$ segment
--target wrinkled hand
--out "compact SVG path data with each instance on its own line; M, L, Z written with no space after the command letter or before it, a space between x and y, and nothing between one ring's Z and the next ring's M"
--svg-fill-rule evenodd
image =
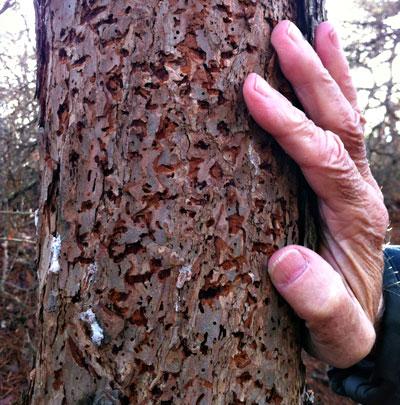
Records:
M317 195L323 227L323 242L318 254L302 246L287 246L275 253L269 260L269 273L275 287L305 322L309 332L308 349L315 356L337 367L348 367L365 357L371 350L375 341L375 327L381 302L383 261L382 247L388 224L388 216L380 189L372 177L366 157L363 130L364 121L357 106L357 96L350 77L349 68L336 33L328 22L320 24L316 31L316 52L302 36L296 26L288 21L281 21L272 32L272 43L278 55L282 71L293 87L307 114L297 109L283 96L256 74L249 75L244 85L244 95L249 111L259 125L272 135L286 152L298 163L305 177Z

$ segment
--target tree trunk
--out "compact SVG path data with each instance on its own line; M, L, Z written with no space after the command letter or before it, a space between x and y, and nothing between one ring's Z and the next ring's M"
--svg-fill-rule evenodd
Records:
M303 380L296 322L288 308L273 290L266 272L267 259L277 248L303 240L309 227L299 209L299 194L304 186L298 171L272 140L250 120L241 96L241 86L247 74L254 71L266 76L271 83L290 97L290 88L279 73L276 58L269 41L271 29L282 18L296 19L306 33L322 14L321 1L181 0L37 0L38 78L42 133L42 180L39 232L39 345L31 398L35 404L236 404L300 404Z

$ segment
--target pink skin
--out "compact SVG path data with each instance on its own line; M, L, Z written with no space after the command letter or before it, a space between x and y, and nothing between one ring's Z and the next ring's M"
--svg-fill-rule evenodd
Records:
M382 194L371 174L365 152L363 129L364 120L357 105L357 94L350 77L349 68L336 33L330 23L326 22L319 25L316 31L316 51L304 40L296 26L288 21L281 21L273 31L271 40L279 58L281 69L292 85L307 114L297 109L262 78L254 73L249 75L244 84L244 95L249 111L260 126L273 136L281 146L299 165L318 198L321 217L324 223L323 236L324 242L317 253L300 246L288 246L275 253L269 260L269 272L273 283L280 293L306 323L309 333L308 350L317 357L337 367L347 367L359 361L371 351L375 341L375 327L379 316L382 293L381 283L383 264L382 248L388 224L388 214L383 202Z

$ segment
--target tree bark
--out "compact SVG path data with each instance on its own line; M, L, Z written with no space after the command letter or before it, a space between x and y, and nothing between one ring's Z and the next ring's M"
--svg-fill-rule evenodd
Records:
M292 90L282 78L269 40L272 27L282 18L297 20L305 33L309 33L314 21L322 17L321 1L181 0L37 0L38 68L38 95L41 107L42 179L39 232L39 345L31 398L34 404L236 404L300 404L304 385L296 320L281 299L274 292L266 273L267 258L281 246L305 241L311 230L298 196L305 198L303 182L297 169L273 141L250 120L241 96L241 86L246 75L255 70L290 98Z

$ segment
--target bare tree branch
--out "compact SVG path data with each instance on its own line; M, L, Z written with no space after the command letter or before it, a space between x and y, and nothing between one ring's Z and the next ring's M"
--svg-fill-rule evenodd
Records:
M28 211L16 211L4 210L0 210L0 214L7 215L12 215L29 216L34 216L34 212Z
M0 15L4 13L6 11L11 8L16 4L15 1L16 0L6 0L3 5L0 9Z
M0 237L0 240L5 241L7 241L19 243L26 243L35 245L36 243L36 242L30 239L12 238L4 237Z

